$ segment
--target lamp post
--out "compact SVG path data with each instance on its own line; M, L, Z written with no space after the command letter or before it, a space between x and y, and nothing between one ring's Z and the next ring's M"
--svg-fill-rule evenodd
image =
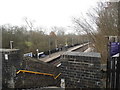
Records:
M10 49L13 49L13 41L10 41Z
M57 38L55 41L55 48L57 48L58 47L57 42Z
M49 58L50 56L50 47L51 47L50 36L49 38Z
M40 50L36 49L37 53L37 59L39 59L38 52Z
M72 47L73 45L73 37L72 39Z
M67 47L68 45L68 39L66 37L65 44Z

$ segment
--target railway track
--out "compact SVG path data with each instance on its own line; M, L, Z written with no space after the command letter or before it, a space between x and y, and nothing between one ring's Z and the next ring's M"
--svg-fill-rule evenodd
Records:
M83 52L88 49L88 44L89 43L85 44L72 48L67 51L67 52L76 51ZM49 63L57 67L59 67L61 63L60 64L61 60L60 61L61 54L60 56L48 62ZM64 53L65 53L65 52L64 51Z

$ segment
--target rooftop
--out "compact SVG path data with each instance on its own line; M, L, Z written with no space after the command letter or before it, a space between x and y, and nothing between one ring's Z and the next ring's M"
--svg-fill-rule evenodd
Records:
M83 56L92 57L96 57L100 58L101 57L100 53L92 52L66 52L62 55L66 55L77 56Z
M10 52L20 50L18 49L6 49L0 48L0 52Z

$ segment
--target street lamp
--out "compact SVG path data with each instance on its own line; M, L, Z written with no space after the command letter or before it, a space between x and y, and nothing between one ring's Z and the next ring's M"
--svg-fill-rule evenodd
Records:
M55 41L55 47L57 48L58 47L57 42L57 38Z
M40 50L36 49L37 53L37 59L39 59L38 51Z
M10 41L10 49L13 49L13 41Z
M51 44L50 40L50 36L49 39L49 58L50 56L50 52L51 54L50 50Z
M72 39L72 47L73 45L73 37Z

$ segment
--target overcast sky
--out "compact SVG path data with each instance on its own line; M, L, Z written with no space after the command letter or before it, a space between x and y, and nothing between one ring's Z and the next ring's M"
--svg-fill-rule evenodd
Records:
M19 25L26 25L25 20L24 22L24 17L27 17L29 19L33 20L33 21L36 27L37 26L45 27L49 28L53 26L61 26L66 27L71 26L72 22L72 17L80 16L81 12L84 13L86 13L87 10L90 10L91 6L93 6L93 8L98 0L0 0L0 19L0 25L6 24Z

